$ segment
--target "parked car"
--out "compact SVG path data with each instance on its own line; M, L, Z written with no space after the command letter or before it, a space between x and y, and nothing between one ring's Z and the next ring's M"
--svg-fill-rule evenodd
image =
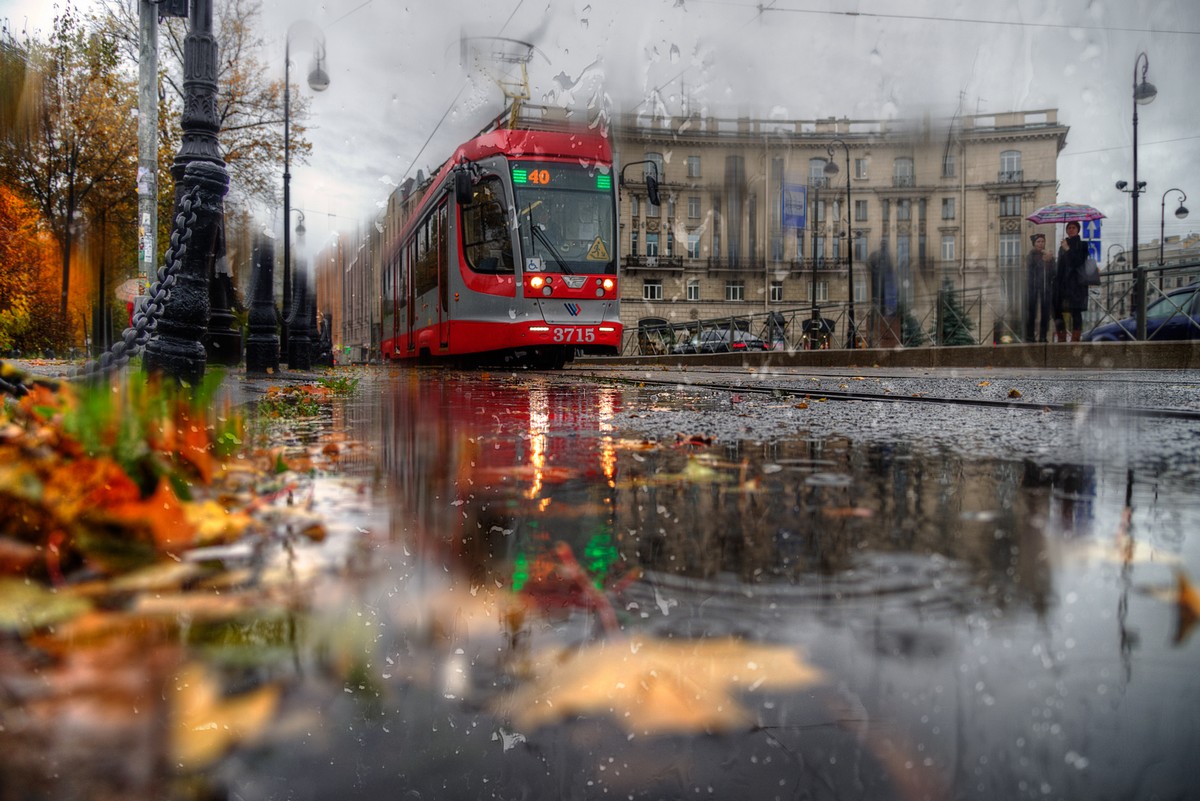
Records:
M742 330L710 329L695 334L688 340L675 344L671 353L678 354L709 353L755 351L765 351L769 348L765 341Z
M1146 331L1147 341L1193 340L1200 339L1200 282L1171 292L1146 307ZM1135 317L1129 317L1121 320L1097 326L1083 335L1083 341L1136 341L1137 322Z

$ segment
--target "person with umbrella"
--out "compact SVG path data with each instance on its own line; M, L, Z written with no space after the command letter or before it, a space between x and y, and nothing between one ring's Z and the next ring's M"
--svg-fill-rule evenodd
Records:
M1062 241L1058 255L1052 291L1051 306L1054 316L1057 342L1067 341L1067 321L1065 317L1069 316L1074 341L1080 341L1082 330L1082 318L1088 304L1089 293L1085 277L1085 266L1088 256L1088 245L1080 238L1081 222L1103 219L1105 215L1094 207L1076 203L1055 203L1041 207L1025 219L1037 225L1060 223L1066 223L1066 237Z
M1060 342L1067 341L1067 326L1069 321L1071 334L1070 341L1079 342L1082 334L1082 316L1088 305L1089 293L1085 278L1085 265L1088 255L1088 248L1080 236L1081 227L1079 221L1069 221L1066 226L1066 236L1061 242L1057 260L1052 299L1055 317L1056 340Z

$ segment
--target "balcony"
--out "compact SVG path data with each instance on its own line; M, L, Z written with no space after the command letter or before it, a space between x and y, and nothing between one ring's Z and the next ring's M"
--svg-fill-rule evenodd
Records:
M892 186L896 188L910 188L915 187L915 176L911 175L894 175L892 181Z
M999 171L997 181L1000 183L1019 183L1023 182L1023 170L1003 170Z
M682 257L672 256L624 256L623 261L624 269L630 270L682 271L684 266Z

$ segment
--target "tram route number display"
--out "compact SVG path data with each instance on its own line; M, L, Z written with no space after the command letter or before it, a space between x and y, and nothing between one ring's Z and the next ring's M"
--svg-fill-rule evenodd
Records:
M577 327L553 327L551 331L553 342L565 344L574 343L591 343L596 341L596 333L593 328Z

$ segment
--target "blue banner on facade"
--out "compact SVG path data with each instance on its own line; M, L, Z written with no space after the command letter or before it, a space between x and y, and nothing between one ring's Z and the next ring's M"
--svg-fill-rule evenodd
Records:
M788 229L802 230L806 228L807 186L803 184L792 184L784 183L781 187L781 216L783 228Z

